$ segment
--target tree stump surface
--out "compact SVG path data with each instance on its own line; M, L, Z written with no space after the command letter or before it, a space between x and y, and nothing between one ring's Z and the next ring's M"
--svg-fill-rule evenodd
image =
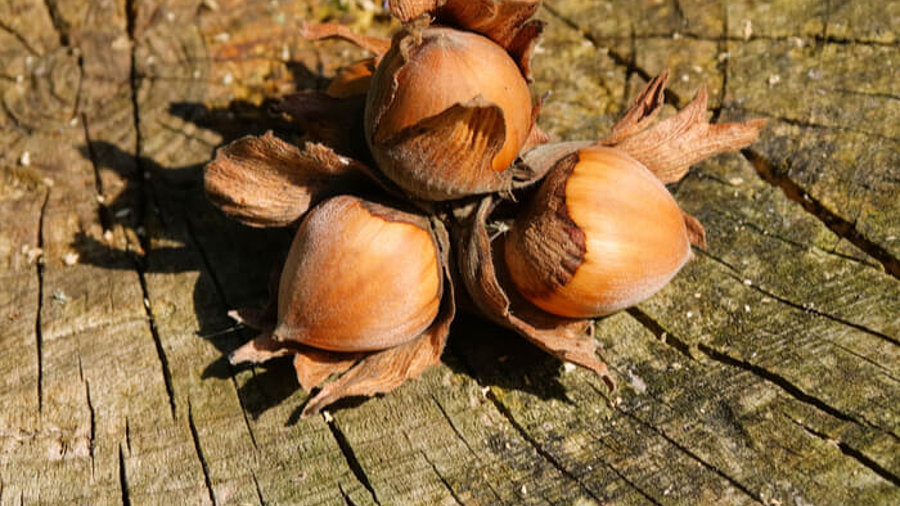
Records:
M709 243L667 288L644 304L598 321L595 332L620 387L611 395L598 377L554 360L515 336L472 317L457 319L441 364L386 396L340 403L321 416L298 419L308 393L298 387L289 361L235 369L223 357L254 334L227 319L228 308L264 303L269 272L283 260L291 232L246 228L228 220L202 196L202 167L217 146L246 134L291 128L267 112L270 101L287 92L322 87L336 69L363 55L344 42L307 43L298 35L302 21L339 21L370 33L388 34L389 21L372 2L308 0L1 0L0 19L0 504L596 504L884 504L900 502L900 84L900 1L547 0L538 15L549 23L534 62L536 95L551 91L539 123L558 140L602 137L646 81L665 67L671 68L669 112L686 105L700 85L708 88L715 121L771 118L759 141L748 149L699 163L672 191L685 209L707 225Z

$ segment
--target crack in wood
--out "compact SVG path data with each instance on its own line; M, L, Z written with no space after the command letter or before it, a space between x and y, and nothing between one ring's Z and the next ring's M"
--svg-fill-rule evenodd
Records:
M572 475L565 470L559 467L559 463L552 460L548 460L541 452L543 449L515 420L513 416L506 407L489 389L486 395L500 415L504 417L507 421L537 452L541 456L558 470L563 473L563 475L572 479L583 488L585 487ZM651 503L657 506L662 506L659 502L629 479L621 472L609 463L601 459L601 463L610 470L629 487L634 490ZM448 352L457 356L460 363L467 372L468 375L474 379L476 378L475 374L467 360L457 352L455 348L450 347ZM606 397L608 389L601 392L592 385L590 386L602 396ZM601 504L608 502L598 498L589 491L586 492L592 496ZM479 382L478 382L479 388L487 388ZM551 455L548 459L552 459ZM493 492L497 495L496 491Z
M456 492L443 475L439 471L435 463L430 460L427 455L424 451L420 450L419 453L423 458L430 466L435 474L441 482L451 495L454 500L457 504L461 506L465 504L457 494Z
M632 28L629 39L632 45L631 52L631 58L626 57L617 51L603 44L602 40L573 20L568 18L551 6L544 4L544 8L552 15L568 27L576 32L595 48L603 48L605 52L614 63L624 68L626 72L636 74L644 80L649 82L654 77L646 70L636 64L636 48L634 44L637 36ZM664 91L664 97L667 102L679 108L683 108L686 103L674 92L667 87ZM626 106L622 110L626 109L630 99L626 98ZM716 42L718 38L710 40ZM628 77L626 75L626 84Z
M742 111L755 115L764 116L781 122L789 125L812 129L836 131L841 132L847 132L871 137L891 142L900 142L900 137L892 137L875 132L846 127L838 125L830 125L812 122L812 121L798 119L749 108L743 108Z
M259 501L260 506L264 506L266 503L257 477L253 471L251 471L251 476L254 483L255 487L256 494Z
M870 240L857 230L854 224L829 209L805 190L796 182L788 177L777 173L773 163L757 151L749 148L740 151L751 164L762 179L773 186L780 188L789 199L800 204L802 208L815 217L834 233L850 242L869 256L880 262L888 273L900 280L900 261L892 255L883 247Z
M641 419L635 415L617 405L615 409L622 414L634 420L658 435L690 458L728 482L733 486L745 494L751 499L760 504L766 504L760 499L761 494L755 493L748 487L735 478L726 473L717 466L705 460L685 446L675 440L667 434L661 429Z
M480 461L480 457L460 431L444 407L434 395L430 395L432 399L437 406L443 417L450 427L452 431L468 450L473 457L478 461ZM489 482L485 481L485 484L495 497L496 501L503 502L499 494L496 490Z
M58 8L53 0L43 0L43 4L49 16L51 23L58 37L59 45L62 47L69 47L70 43L69 33L68 32L69 28L63 20Z
M441 403L432 395L431 397L451 429L457 437L474 457L478 459L478 455L471 446L466 438L461 433L454 423Z
M121 445L120 443L118 450L118 471L119 485L121 493L121 501L123 506L131 506L130 495L128 484L127 475L124 456Z
M89 454L91 462L91 475L93 480L95 472L96 420L96 413L92 401L89 382L85 376L84 373L81 357L79 355L78 360L78 364L79 376L84 386L86 402L89 410L90 436L89 443Z
M215 272L212 264L206 251L197 237L195 226L188 213L184 212L182 216L190 240L199 254L205 270L209 275L213 283L215 291L224 309L230 307L223 286ZM230 373L230 381L240 406L242 417L254 449L258 451L259 449L256 437L249 420L248 412L241 394L235 377L236 369L229 365Z
M248 413L243 401L234 376L234 370L232 367L232 373L230 379L231 384L240 406L243 420L252 444L255 450L259 451L259 447L253 430L249 420Z
M150 331L153 338L157 354L161 367L164 383L168 398L172 420L176 420L176 404L171 371L169 367L168 361L160 335L155 321L146 280L144 269L139 259L134 258L134 267L138 275L143 297L143 303Z
M371 496L374 502L380 506L380 502L374 489L368 477L355 454L354 450L345 435L328 411L323 411L322 416L331 433L343 455L345 460L358 482L364 486ZM346 499L349 500L349 496L344 495Z
M28 125L22 124L7 102L5 96L0 102L3 108L4 114L12 121L12 128L26 137L30 137L34 134L34 130L30 127ZM2 125L5 129L10 127L7 125Z
M785 377L758 365L734 357L715 349L708 345L702 343L698 345L698 349L711 359L718 362L747 371L776 386L794 398L800 401L828 414L837 419L881 432L895 439L900 439L895 433L867 420L856 417L831 406L826 402L804 391Z
M17 31L11 26L7 24L0 20L0 30L5 31L17 40L25 49L28 52L33 56L40 56L40 53Z
M747 278L740 273L736 268L708 251L702 251L701 255L712 260L726 270L726 275L743 287L759 293L797 310L820 317L851 328L880 339L900 347L900 340L884 333L824 312L818 310L808 304L800 304L763 288L759 283L747 282ZM827 341L843 349L843 347L831 341ZM883 370L883 366L873 363Z
M104 190L100 170L100 166L95 149L95 144L91 139L88 118L86 114L82 112L81 119L85 142L85 148L93 168L96 200L98 211L98 218L104 232L111 230L113 222L112 214L105 202Z
M626 312L652 333L654 334L659 341L673 348L692 361L697 361L696 346L688 343L669 332L658 322L649 315L637 307L626 308Z
M860 464L895 486L900 486L900 477L865 455L859 450L838 439L832 438L822 432L818 431L796 419L785 415L790 421L801 428L812 437L822 440L828 444L834 446L846 456L856 461Z
M231 306L227 298L226 292L223 284L214 270L213 265L206 250L198 239L195 225L187 211L183 210L183 218L190 240L199 254L204 268L209 275L224 312Z
M605 501L596 495L581 479L576 476L564 466L552 455L517 421L506 405L502 403L490 389L485 394L486 398L492 403L497 410L515 430L532 448L539 456L549 463L566 478L574 482L582 490L593 499L599 503L603 503Z
M137 219L145 233L138 233L142 255L134 255L132 259L138 276L143 296L143 302L150 329L161 366L164 383L168 398L172 420L176 420L177 410L171 372L160 334L157 327L152 309L151 300L146 278L146 263L151 251L151 240L149 232L147 207L150 201L154 201L152 185L146 184L151 175L141 156L142 142L140 111L138 96L140 84L137 73L136 50L136 42L134 36L134 25L137 13L133 0L126 0L126 30L131 43L129 80L133 127L135 131L135 141L133 158L140 174L138 184L140 202L136 209Z
M725 55L725 58L720 58L718 64L722 77L719 93L719 104L713 109L710 123L718 123L725 104L725 97L727 96L728 78L730 67L730 60L728 48L728 9L723 1L722 8L722 15L723 19L722 26L722 31L717 44L717 53L720 55Z
M357 506L355 502L351 498L347 492L344 489L342 484L338 482L338 488L346 506Z
M129 456L132 454L131 439L131 433L129 420L126 414L125 419L125 432L126 446L128 450Z
M198 432L193 418L192 409L190 402L188 402L188 423L195 451L197 457L201 465L202 472L204 477L204 483L210 500L213 506L217 505L217 503L209 472L209 467L204 456L201 445Z
M36 259L36 272L38 283L38 301L35 322L35 346L37 373L36 391L38 410L39 416L42 412L43 404L43 340L42 319L44 292L44 260L43 256L44 240L44 231L46 214L51 192L49 186L45 192L44 200L41 206L36 241L37 245L37 249L41 252Z
M751 222L740 220L738 224L763 237L777 240L795 248L806 251L812 250L844 260L853 262L865 267L876 270L880 273L883 272L883 268L878 264L866 260L872 258L866 255L866 259L862 259L851 255L843 253L814 244L805 244L769 231L762 227ZM730 183L725 182L724 184L731 186ZM838 238L839 241L844 238Z
M842 94L882 99L900 101L900 95L888 93L870 92L840 88L823 88L824 90Z

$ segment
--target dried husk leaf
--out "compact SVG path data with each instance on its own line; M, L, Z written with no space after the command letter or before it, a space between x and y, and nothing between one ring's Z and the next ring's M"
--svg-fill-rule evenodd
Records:
M700 248L706 250L708 246L706 240L706 233L704 228L699 220L682 210L682 214L688 234L689 240L691 244Z
M407 23L427 13L431 13L447 1L445 0L389 0L388 5L390 13L402 22Z
M332 375L344 373L360 360L370 353L337 353L307 347L298 351L294 356L293 364L299 384L305 391L309 392L324 382Z
M512 286L507 282L503 282L506 276L501 263L495 264L491 243L486 227L486 221L494 204L493 197L485 196L473 212L466 217L461 225L457 243L459 274L471 299L484 316L505 327L510 328L555 357L585 367L600 375L612 390L616 384L609 374L606 364L599 360L596 355L598 344L591 336L593 328L592 320L586 319L582 320L562 318L544 312L527 302L513 290L506 291L502 286Z
M294 122L303 129L305 140L325 144L339 154L359 160L366 160L369 156L362 122L365 104L365 95L356 95L340 98L319 91L308 91L284 96L274 107L274 111L288 115Z
M287 143L268 132L262 136L246 136L218 149L214 160L204 168L204 188L208 198L228 215L244 224L257 227L287 226L295 222L316 202L342 188L364 178L367 169L354 160L340 156L323 144L307 143L301 148Z
M343 373L358 361L367 355L367 353L339 353L316 349L291 341L274 339L271 332L263 332L255 338L241 346L229 355L229 362L234 365L245 363L261 363L275 358L294 355L294 365L298 380L303 389L309 391L325 381L330 375Z
M542 109L544 97L540 97L536 103L532 106L531 125L528 136L520 150L522 153L527 152L538 146L549 142L550 138L543 130L538 127L537 120L541 109Z
M418 198L429 200L446 200L473 194L494 191L508 191L512 186L512 172L497 172L492 169L491 162L505 142L505 128L503 112L497 105L478 97L471 101L453 106L438 114L400 131L396 135L381 142L375 158L383 172L395 181L403 181L404 189ZM448 169L439 173L433 169L435 159ZM393 167L404 167L410 170L401 174L392 174ZM481 161L473 160L473 153L484 153Z
M670 72L666 69L650 81L636 98L627 112L613 127L610 135L602 141L607 145L613 145L645 129L655 120L662 108L665 95L665 89Z
M648 83L621 120L614 126L609 136L597 142L589 141L575 141L542 145L524 154L518 170L527 174L544 175L562 158L580 149L593 145L613 147L620 149L646 166L664 183L673 183L683 178L691 165L717 154L736 151L754 142L767 120L755 119L742 123L710 124L706 118L707 96L705 89L701 88L696 97L687 107L673 116L650 126L658 115L662 107L668 72L667 69Z
M693 102L676 115L661 122L651 128L635 134L612 145L627 152L650 169L661 180L665 183L677 182L684 177L691 165L716 154L737 151L755 141L760 131L766 124L766 119L757 119L742 123L731 123L711 125L706 119L707 95L705 88L702 88Z
M392 348L372 353L366 356L334 382L328 383L312 398L308 402L301 415L305 417L318 413L322 408L342 398L353 396L370 396L391 391L410 379L417 378L428 367L438 364L445 345L451 323L455 314L455 293L449 269L450 262L449 253L450 241L445 228L438 220L432 219L432 227L440 252L444 273L444 291L438 315L429 327L416 339ZM302 374L298 369L298 378Z
M305 23L301 28L301 35L308 40L321 40L335 38L347 41L379 57L386 53L390 46L390 40L386 38L365 35L357 33L344 25L335 23L327 23L315 24Z
M241 346L229 354L228 359L232 365L236 365L244 363L260 363L275 358L290 355L296 353L304 346L295 342L275 339L271 331L267 331L259 334L257 337Z
M368 91L377 63L375 57L365 59L360 60L340 69L330 83L325 92L329 97L340 98L363 97Z
M409 22L426 14L430 15L436 24L445 25L479 33L488 37L507 50L518 64L527 80L531 81L530 59L537 40L543 31L544 22L530 19L537 11L541 0L390 0L389 5L392 14L405 23Z

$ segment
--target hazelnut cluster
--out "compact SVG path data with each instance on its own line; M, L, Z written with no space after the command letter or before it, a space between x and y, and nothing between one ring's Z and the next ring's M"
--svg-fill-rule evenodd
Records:
M663 184L679 181L692 164L718 153L737 150L755 141L764 121L711 125L706 121L706 94L702 88L690 106L663 121L655 121L662 105L666 71L651 81L605 139L554 143L535 124L541 105L529 92L531 55L544 23L533 18L540 0L391 0L387 7L404 24L391 40L361 35L333 23L304 26L308 39L343 38L374 55L341 69L324 92L305 92L282 98L279 110L303 128L306 137L298 147L269 134L241 138L220 149L205 170L205 190L210 200L239 222L258 227L298 226L269 308L233 311L234 318L261 331L258 337L231 353L231 363L257 362L292 354L300 386L309 391L318 390L302 411L305 417L342 397L388 392L439 361L458 302L531 341L552 355L598 373L612 389L615 384L597 355L591 319L637 304L662 288L691 257L691 245L705 247L705 231L696 219L683 212ZM492 225L509 233L489 235Z

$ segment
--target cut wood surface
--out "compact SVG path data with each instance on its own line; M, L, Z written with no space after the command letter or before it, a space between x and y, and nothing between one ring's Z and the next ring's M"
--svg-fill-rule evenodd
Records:
M699 86L707 86L714 121L770 118L760 140L746 150L700 163L672 190L682 207L706 225L709 245L661 293L637 307L597 321L596 336L620 388L610 395L599 377L551 358L511 333L469 316L456 319L442 363L388 395L339 403L318 417L298 418L310 393L299 389L289 359L251 368L232 368L224 357L253 334L227 318L229 308L264 304L270 271L283 260L291 231L250 229L227 220L203 195L201 169L216 147L243 135L273 129L287 138L297 132L268 110L273 99L291 91L322 88L336 69L364 55L346 42L306 42L299 33L303 21L335 21L372 34L388 34L392 26L378 2L306 0L0 0L0 504L648 504L895 504L900 502L900 274L900 1L546 0L538 16L549 23L533 63L535 96L550 91L538 121L557 140L602 138L648 79L670 67L669 113L688 104Z

